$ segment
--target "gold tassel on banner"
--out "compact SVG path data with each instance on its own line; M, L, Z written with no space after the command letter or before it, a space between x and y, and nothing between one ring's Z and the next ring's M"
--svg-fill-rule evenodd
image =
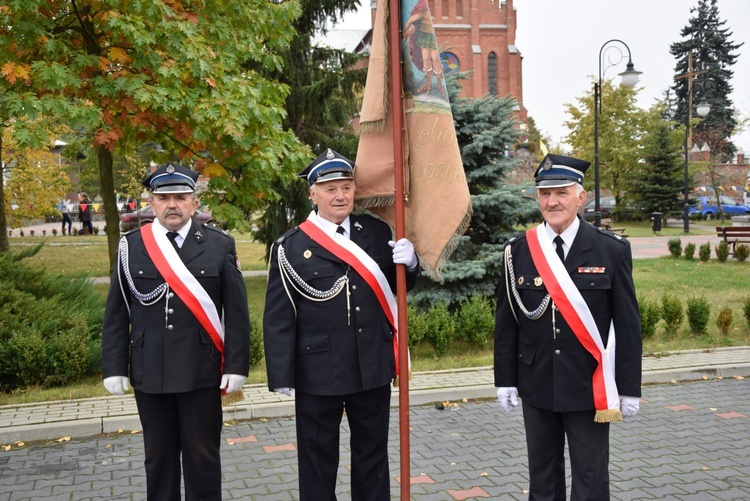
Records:
M224 394L223 393L221 397L222 407L228 406L234 404L244 400L244 395L242 389L231 393Z

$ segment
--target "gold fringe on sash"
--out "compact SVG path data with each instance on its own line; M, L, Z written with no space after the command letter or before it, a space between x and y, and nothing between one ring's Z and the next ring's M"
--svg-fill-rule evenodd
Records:
M608 409L606 410L596 410L594 421L597 423L607 423L611 422L622 421L622 417L620 409Z
M242 389L231 393L224 394L223 393L221 397L222 407L231 405L239 402L244 400L244 395Z

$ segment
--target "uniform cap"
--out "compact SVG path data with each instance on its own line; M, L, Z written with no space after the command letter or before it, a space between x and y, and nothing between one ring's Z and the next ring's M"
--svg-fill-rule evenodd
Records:
M153 193L194 193L199 173L178 164L169 163L159 167L143 180L142 184Z
M310 186L329 181L340 179L353 179L354 162L345 157L332 149L329 148L320 155L302 171L299 173L299 177L306 179Z
M577 183L583 185L584 174L590 165L590 162L570 157L559 155L547 154L538 167L534 175L537 188L549 188L570 186Z

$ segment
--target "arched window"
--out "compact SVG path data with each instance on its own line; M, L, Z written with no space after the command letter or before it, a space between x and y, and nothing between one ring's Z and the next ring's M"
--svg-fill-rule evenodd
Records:
M440 55L443 71L446 75L447 74L460 69L460 63L458 58L455 54L446 51L441 53Z
M488 93L492 95L498 95L497 78L497 57L495 53L491 52L488 57Z

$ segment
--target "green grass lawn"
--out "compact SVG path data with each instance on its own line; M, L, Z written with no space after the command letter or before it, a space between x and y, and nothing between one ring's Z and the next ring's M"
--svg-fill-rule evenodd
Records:
M704 296L712 306L707 335L691 335L686 318L677 332L666 332L663 320L658 324L655 336L644 341L644 353L649 354L688 349L708 349L720 346L737 346L750 344L750 331L743 314L743 305L749 295L750 262L741 263L733 259L721 264L714 259L708 262L664 257L634 260L634 278L637 294L646 299L659 301L665 292L678 296L684 306L687 298ZM108 276L106 237L58 237L47 237L47 244L38 254L27 261L35 266L44 266L53 272L66 273L86 273L92 276ZM420 346L412 350L412 367L414 372L484 366L492 365L492 346L483 349L471 348L457 344L451 347L445 355L439 356L428 346ZM29 388L9 394L0 394L0 405L107 395L98 377L92 377L78 384L60 388ZM237 235L238 252L244 269L265 269L263 246L249 240L249 236ZM262 316L265 295L266 277L245 277L251 316ZM715 315L725 306L731 307L734 315L734 324L726 336L721 335L715 325ZM252 369L247 383L265 383L265 367L262 363ZM16 251L42 237L11 238L11 249ZM651 236L649 222L627 227L629 234L648 231ZM95 289L106 295L107 284L94 284ZM674 233L665 236L682 235L682 227L672 226ZM709 231L693 225L690 233L700 231Z

